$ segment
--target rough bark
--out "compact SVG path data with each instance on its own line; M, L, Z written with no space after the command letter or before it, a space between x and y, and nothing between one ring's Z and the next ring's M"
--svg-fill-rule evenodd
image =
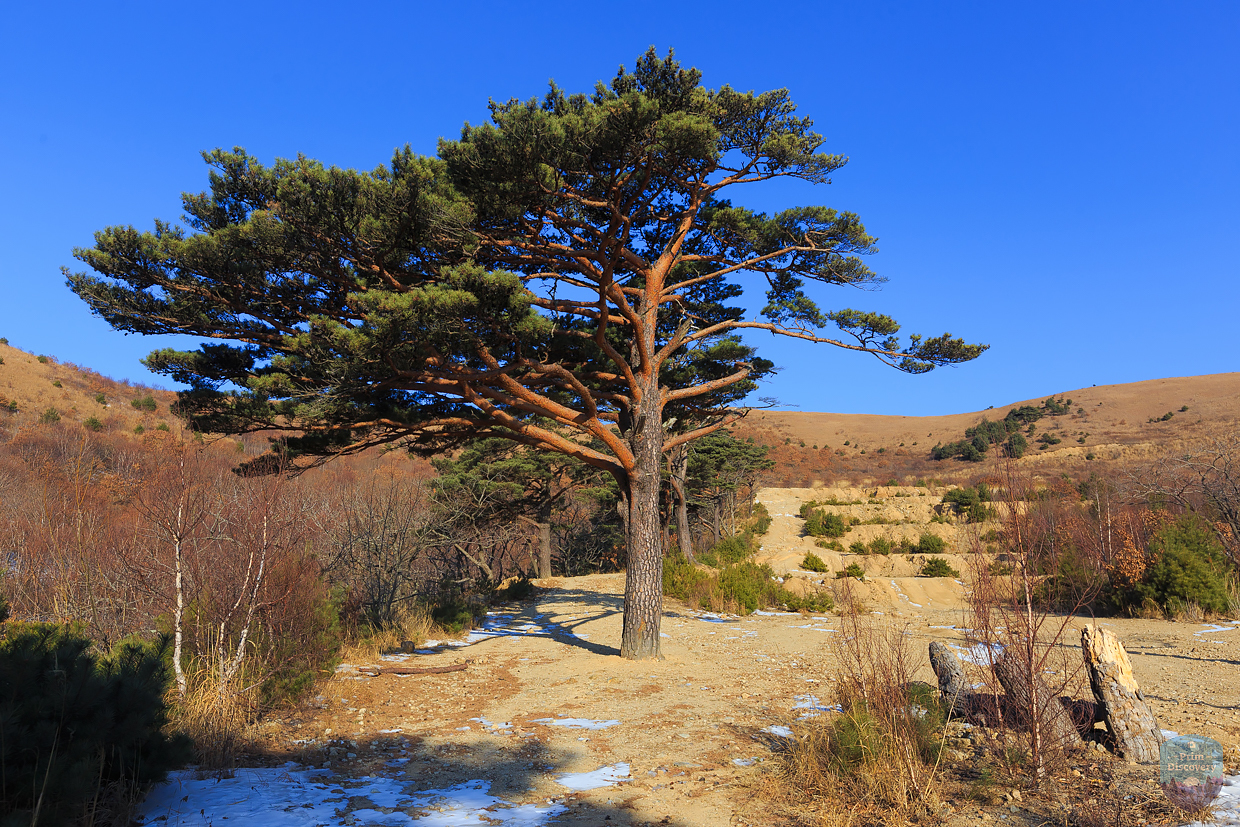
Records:
M1005 712L1020 716L1020 720L1015 722L1028 728L1045 748L1067 748L1081 744L1082 740L1069 712L1041 678L1026 665L1007 655L994 664L993 671L1006 692Z
M1117 754L1133 763L1152 763L1159 761L1160 745L1163 740L1158 722L1142 694L1133 676L1130 659L1118 638L1107 630L1087 625L1082 632L1082 651L1092 690L1101 715L1114 739Z
M932 668L938 680L938 684L942 699L950 716L971 719L970 711L974 705L973 700L974 692L971 685L967 680L957 657L950 647L940 641L934 641L929 644L929 657Z
M635 466L628 479L627 562L621 656L628 659L662 658L659 633L662 611L662 575L663 557L659 500L661 480L663 433L658 410L654 403L658 394L657 387L647 394L649 401L636 418L630 442L633 448Z
M538 578L548 578L552 576L551 524L549 520L538 523L538 556L536 562L536 570Z
M672 451L670 458L670 479L676 500L675 509L677 540L679 549L689 562L694 562L694 554L693 543L689 524L687 496L685 486L688 464L688 444L683 444Z

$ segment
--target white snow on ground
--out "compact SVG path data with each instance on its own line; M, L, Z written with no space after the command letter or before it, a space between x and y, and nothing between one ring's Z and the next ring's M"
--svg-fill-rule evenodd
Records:
M569 728L578 728L590 730L599 730L618 725L619 720L593 720L581 718L565 718L559 719L546 718L542 719L534 719L533 723L538 723L550 726L557 726Z
M773 612L761 610L756 610L751 613L756 616L776 617L781 616L798 616L798 613L794 612Z
M1234 630L1240 627L1236 625L1239 621L1231 621L1228 625L1224 626L1215 624L1204 624L1205 628L1200 631L1194 633L1194 636L1199 636L1210 633Z
M912 606L922 608L922 604L915 603L907 595L902 592L894 579L893 578L890 582L893 589L899 597Z
M624 761L615 764L602 767L590 772L565 774L555 779L558 784L574 791L586 791L617 784L628 780L630 765Z
M977 643L966 648L951 642L946 643L958 652L957 653L961 660L978 665L989 666L1002 655L1004 649L1002 645L997 643Z
M793 732L790 727L779 725L771 725L762 730L763 732L778 736L780 737L789 738L793 737Z
M1213 815L1209 821L1193 821L1183 827L1240 827L1240 775L1224 778L1224 784L1213 804Z
M807 710L798 717L802 719L816 717L820 712L827 711L842 712L842 707L838 704L827 706L822 705L816 696L810 694L794 695L794 701L793 710L800 709Z
M472 825L498 827L542 827L567 809L561 805L515 805L489 794L490 781L473 780L442 790L407 791L409 781L382 777L341 778L327 770L301 769L294 763L279 768L237 769L231 779L197 779L194 770L170 774L168 781L155 786L139 810L136 821L150 825L201 827L226 822L233 827L322 827L339 824L346 813L352 823L428 827L468 827Z

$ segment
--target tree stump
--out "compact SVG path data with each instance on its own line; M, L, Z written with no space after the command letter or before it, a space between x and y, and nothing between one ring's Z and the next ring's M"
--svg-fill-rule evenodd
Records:
M992 668L1006 693L1005 714L1019 715L1019 721L1012 722L1025 727L1032 732L1036 726L1046 747L1065 749L1081 744L1082 739L1070 715L1060 700L1046 685L1044 681L1025 664L1019 663L1007 652Z
M969 720L972 706L971 700L974 693L971 684L967 681L958 658L951 648L939 641L932 641L929 645L930 664L938 680L939 690L949 717L961 717Z
M1107 630L1088 625L1082 631L1082 651L1092 690L1104 720L1115 741L1117 754L1133 763L1152 763L1159 761L1160 745L1163 740L1158 722L1142 694L1132 674L1131 662L1124 648L1116 636Z

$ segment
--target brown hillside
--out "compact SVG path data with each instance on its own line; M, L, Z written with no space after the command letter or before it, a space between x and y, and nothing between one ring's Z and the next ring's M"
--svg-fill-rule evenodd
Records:
M1047 431L1062 442L1040 450L1030 437L1031 449L1020 462L1040 474L1087 470L1091 461L1101 464L1140 459L1236 429L1240 423L1240 372L1204 376L1161 379L1121 385L1088 387L1056 394L1056 398L1072 400L1070 415L1044 418L1037 423L1037 435ZM768 484L806 485L837 480L868 482L925 477L950 479L983 473L995 463L998 452L992 450L981 464L954 460L932 461L928 454L935 445L964 439L964 431L984 419L998 420L1020 405L1040 406L1044 399L1030 399L983 411L935 417L912 417L796 412L752 411L737 431L772 446L777 465ZM1174 414L1169 420L1151 422L1169 413Z
M140 424L147 432L158 428L161 423L175 429L179 421L168 410L175 401L175 394L128 382L118 381L69 363L61 363L51 356L40 356L0 343L0 430L10 430L36 421L50 409L54 409L61 420L84 423L93 418L103 431L133 431ZM149 397L155 401L155 411L134 407L133 403ZM16 412L11 412L10 403L16 403Z

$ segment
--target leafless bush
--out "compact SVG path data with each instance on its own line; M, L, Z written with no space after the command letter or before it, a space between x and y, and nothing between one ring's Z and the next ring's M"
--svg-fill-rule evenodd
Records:
M1186 510L1201 514L1211 525L1234 565L1240 567L1240 432L1233 432L1205 442L1183 454L1164 456L1149 466L1138 470L1131 475L1131 485L1152 502L1171 502Z
M905 629L868 615L849 612L843 616L842 634L834 646L839 665L838 682L834 697L841 710L840 714L813 718L797 730L795 741L781 758L781 768L772 798L795 800L802 815L809 815L819 824L886 825L933 813L937 805L937 775L944 718L931 687L911 681L912 663Z
M1003 766L1015 777L1028 769L1035 785L1042 781L1080 739L1078 729L1086 724L1073 717L1073 709L1060 699L1074 697L1082 689L1083 661L1069 634L1074 615L1092 599L1093 581L1078 582L1060 577L1069 555L1076 551L1071 539L1070 512L1055 492L1034 494L1030 480L1009 463L998 481L1004 500L1001 535L1011 566L1011 574L997 574L984 554L973 554L968 620L976 660L985 668L982 677L991 696L989 728L994 738L991 747ZM1049 599L1051 588L1058 589L1053 600Z

